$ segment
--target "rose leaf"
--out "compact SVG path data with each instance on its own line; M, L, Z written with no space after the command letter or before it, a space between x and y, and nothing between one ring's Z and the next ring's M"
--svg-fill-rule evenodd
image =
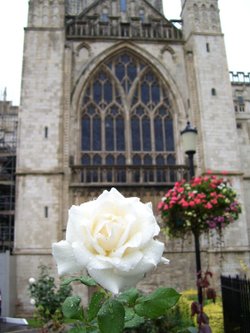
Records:
M89 306L87 313L87 315L88 321L92 321L96 316L102 305L103 301L105 297L105 293L101 291L98 291L93 294L90 301Z
M62 285L67 285L73 282L81 282L83 284L87 286L96 286L97 284L94 279L87 276L82 276L78 277L73 277L65 279L62 283Z
M153 319L165 314L167 310L171 308L176 304L180 297L180 294L175 291L174 289L170 288L165 288L161 287L163 288L159 288L155 291L147 296L144 296L137 299L135 307L135 311L138 315L143 317L144 316Z
M144 323L145 322L144 318L139 316L135 313L134 309L125 307L125 328L132 328L137 327Z
M122 333L124 328L125 315L125 311L123 305L118 301L113 299L109 299L104 303L99 311L97 316L99 328L101 332L102 333Z
M97 285L96 281L92 278L87 276L81 276L79 279L80 282L85 285L90 287L91 286L95 286Z
M81 299L81 298L77 296L69 296L71 297L67 297L62 305L62 311L65 317L71 319L82 319L83 317L83 310L81 306L80 307Z
M127 304L129 306L133 306L135 304L136 300L139 296L139 293L137 289L136 288L132 288L118 295L117 300L124 304Z
M87 331L85 327L74 327L67 332L69 333L86 333Z
M63 286L68 285L73 282L76 281L80 280L79 279L78 277L73 277L65 279L64 279L61 284Z

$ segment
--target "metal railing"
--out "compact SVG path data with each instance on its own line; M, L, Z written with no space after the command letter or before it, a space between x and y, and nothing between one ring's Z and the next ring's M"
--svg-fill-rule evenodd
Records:
M170 166L172 165L162 166L152 166L142 165L144 166L126 165L115 166L103 165L87 166L79 165L75 165L71 167L72 169L71 186L88 186L101 184L102 185L106 184L112 186L117 185L124 186L158 186L173 185L177 181L188 178L188 167L184 165Z
M230 277L221 276L222 302L223 300L224 326L224 333L249 333L250 331L250 280L244 279L240 279L238 276L234 278L229 276Z

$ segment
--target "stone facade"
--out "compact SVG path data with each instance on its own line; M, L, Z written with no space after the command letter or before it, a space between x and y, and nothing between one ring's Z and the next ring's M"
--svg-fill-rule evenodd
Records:
M97 196L105 187L116 186L126 195L135 195L141 197L142 201L152 201L156 212L156 206L167 187L150 178L157 166L156 159L150 169L149 178L140 184L108 182L83 183L84 171L81 166L81 121L84 98L88 95L87 88L98 69L105 65L108 72L108 59L125 52L144 64L158 79L162 88L168 90L168 99L173 119L175 149L174 153L176 166L182 166L185 160L179 132L184 128L187 120L197 127L199 136L196 158L196 172L200 174L210 170L215 174L227 171L244 207L240 220L226 232L222 244L218 247L215 239L202 241L202 254L206 263L216 274L216 279L222 273L236 273L240 268L240 258L249 264L249 238L250 222L246 213L250 206L249 157L249 82L233 85L233 97L228 69L223 36L221 30L217 0L194 1L190 0L182 1L182 29L178 29L162 15L162 1L96 1L30 0L28 27L25 31L21 101L19 117L19 132L17 162L17 188L15 250L17 265L17 286L19 313L28 309L27 281L41 262L55 266L51 256L51 243L63 239L67 217L67 211L70 206ZM182 289L195 286L193 240L166 242L166 256L172 259L169 268L160 268L141 284L151 290L155 285L165 284ZM235 112L234 105L243 100L238 97L243 97L245 110ZM124 170L132 164L127 151L127 160ZM122 108L129 113L130 107L124 104ZM105 172L113 172L102 168L102 180ZM221 251L225 261L219 260ZM127 102L130 96L122 96ZM127 131L126 143L130 140Z

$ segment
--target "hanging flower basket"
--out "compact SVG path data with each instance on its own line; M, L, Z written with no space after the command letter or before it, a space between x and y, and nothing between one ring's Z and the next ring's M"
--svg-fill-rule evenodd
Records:
M165 194L158 206L164 225L170 236L175 237L182 237L189 232L199 235L212 229L216 230L219 232L228 225L237 220L241 211L241 206L237 199L237 194L231 186L229 182L221 177L213 175L206 176L195 177L189 182L184 180L176 183L174 187Z

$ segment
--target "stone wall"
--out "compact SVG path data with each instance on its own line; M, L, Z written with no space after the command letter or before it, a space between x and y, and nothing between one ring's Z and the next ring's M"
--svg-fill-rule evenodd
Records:
M14 256L10 255L9 251L4 253L0 253L0 268L1 266L0 275L0 288L1 304L1 308L0 317L10 317L15 315L16 309L16 283L15 279L16 275L16 261Z

